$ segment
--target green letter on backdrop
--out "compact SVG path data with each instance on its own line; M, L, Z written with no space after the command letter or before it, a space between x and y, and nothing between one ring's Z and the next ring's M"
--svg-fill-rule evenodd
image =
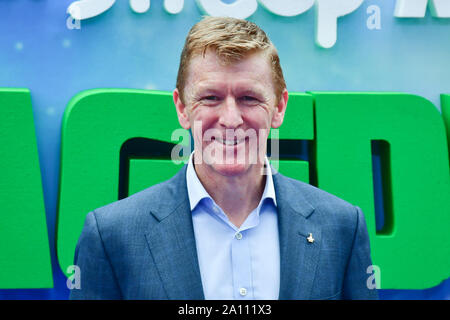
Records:
M446 128L447 132L447 139L449 151L450 153L450 94L442 94L441 97L441 102L442 114ZM450 252L450 247L449 250Z
M381 268L381 288L400 289L420 289L434 286L450 276L450 235L449 231L450 217L450 191L448 150L442 118L435 106L424 98L407 94L385 93L313 93L315 101L316 127L316 147L318 186L362 208L365 214L371 241L373 263ZM389 183L384 187L390 196L386 207L392 214L392 218L387 220L386 232L376 234L375 226L374 197L372 173L371 140L385 140L389 146L388 168L386 172L390 172Z
M0 166L2 173L0 180L0 288L4 289L25 288L48 288L53 287L52 273L41 179L30 94L27 89L5 89L0 89Z

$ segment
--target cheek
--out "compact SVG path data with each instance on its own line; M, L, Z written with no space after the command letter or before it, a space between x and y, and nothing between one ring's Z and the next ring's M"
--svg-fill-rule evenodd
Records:
M243 114L243 118L248 127L250 127L256 130L261 129L270 129L271 125L271 114L266 110L261 108L257 110L252 110L251 112L247 112Z
M205 110L197 117L196 118L197 120L195 121L201 121L202 129L203 132L208 129L214 127L214 126L218 121L219 118L218 117L216 114L216 112L213 112L209 110Z
M202 110L196 110L192 115L190 121L197 141L201 141L207 130L213 129L218 120L218 118L215 113L208 109Z

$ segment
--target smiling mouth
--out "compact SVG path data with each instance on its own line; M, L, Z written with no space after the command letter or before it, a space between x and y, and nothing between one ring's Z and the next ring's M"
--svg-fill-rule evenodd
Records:
M215 137L214 140L216 140L218 142L227 146L234 146L240 144L240 143L245 141L245 138L229 140L223 139L219 137Z

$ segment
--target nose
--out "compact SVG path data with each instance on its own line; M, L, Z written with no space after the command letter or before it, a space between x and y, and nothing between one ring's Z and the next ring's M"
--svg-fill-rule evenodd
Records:
M244 123L243 122L241 111L234 98L235 97L227 97L224 102L222 106L219 121L220 125L226 128L237 128Z

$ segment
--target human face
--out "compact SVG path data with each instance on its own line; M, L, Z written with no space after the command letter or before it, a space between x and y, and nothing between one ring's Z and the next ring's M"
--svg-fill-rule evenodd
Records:
M263 163L263 159L260 155L265 155L267 139L270 128L276 128L280 126L283 120L288 97L285 89L280 100L276 98L272 76L272 72L267 58L263 52L252 53L236 63L223 64L214 52L210 50L204 55L195 55L190 62L184 95L184 103L180 99L178 89L174 90L174 100L177 110L179 121L184 129L193 129L196 170L201 170L208 175L237 176L251 172L258 173Z

